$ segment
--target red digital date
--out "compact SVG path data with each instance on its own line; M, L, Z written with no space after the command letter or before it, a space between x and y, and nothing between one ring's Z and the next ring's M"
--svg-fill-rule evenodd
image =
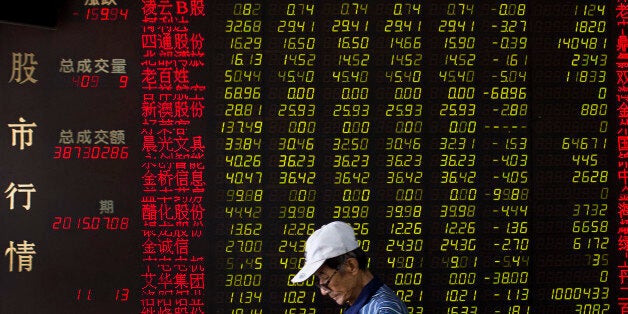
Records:
M54 216L51 226L52 230L110 230L114 231L123 230L127 230L129 226L129 217L105 216L90 216L76 217L76 218L68 216Z

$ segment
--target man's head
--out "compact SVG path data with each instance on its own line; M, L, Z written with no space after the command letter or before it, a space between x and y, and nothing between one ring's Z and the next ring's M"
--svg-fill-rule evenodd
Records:
M344 222L338 221L334 221L321 227L312 233L307 240L305 246L305 264L297 274L292 278L291 282L301 282L312 276L323 264L326 260L337 257L354 250L359 246L352 226Z
M373 277L367 269L368 256L359 246L352 227L347 223L336 221L323 226L312 234L305 243L305 264L291 282L301 282L315 274L315 284L322 294L334 299L338 305L347 303L351 304L357 297L364 286Z

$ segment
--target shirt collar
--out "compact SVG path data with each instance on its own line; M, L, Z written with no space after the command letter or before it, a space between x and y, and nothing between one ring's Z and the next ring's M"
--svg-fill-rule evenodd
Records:
M345 309L344 314L357 314L364 305L368 303L371 298L378 290L383 284L383 283L378 277L374 276L374 278L363 288L355 302L350 306Z

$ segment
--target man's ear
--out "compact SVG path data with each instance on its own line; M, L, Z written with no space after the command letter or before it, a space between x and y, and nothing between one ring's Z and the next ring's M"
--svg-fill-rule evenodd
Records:
M357 272L359 269L359 264L356 258L350 258L345 261L346 265L346 269L350 272Z

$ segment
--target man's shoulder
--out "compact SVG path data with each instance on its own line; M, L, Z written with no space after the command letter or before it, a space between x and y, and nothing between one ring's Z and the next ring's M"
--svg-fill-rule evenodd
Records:
M370 301L365 308L369 308L369 310L363 313L400 314L404 314L409 313L405 305L399 298L391 288L386 285L382 285L375 293L372 297Z
M381 298L392 298L396 299L400 301L398 297L394 291L388 286L385 284L384 284L375 292L374 297L377 296Z

